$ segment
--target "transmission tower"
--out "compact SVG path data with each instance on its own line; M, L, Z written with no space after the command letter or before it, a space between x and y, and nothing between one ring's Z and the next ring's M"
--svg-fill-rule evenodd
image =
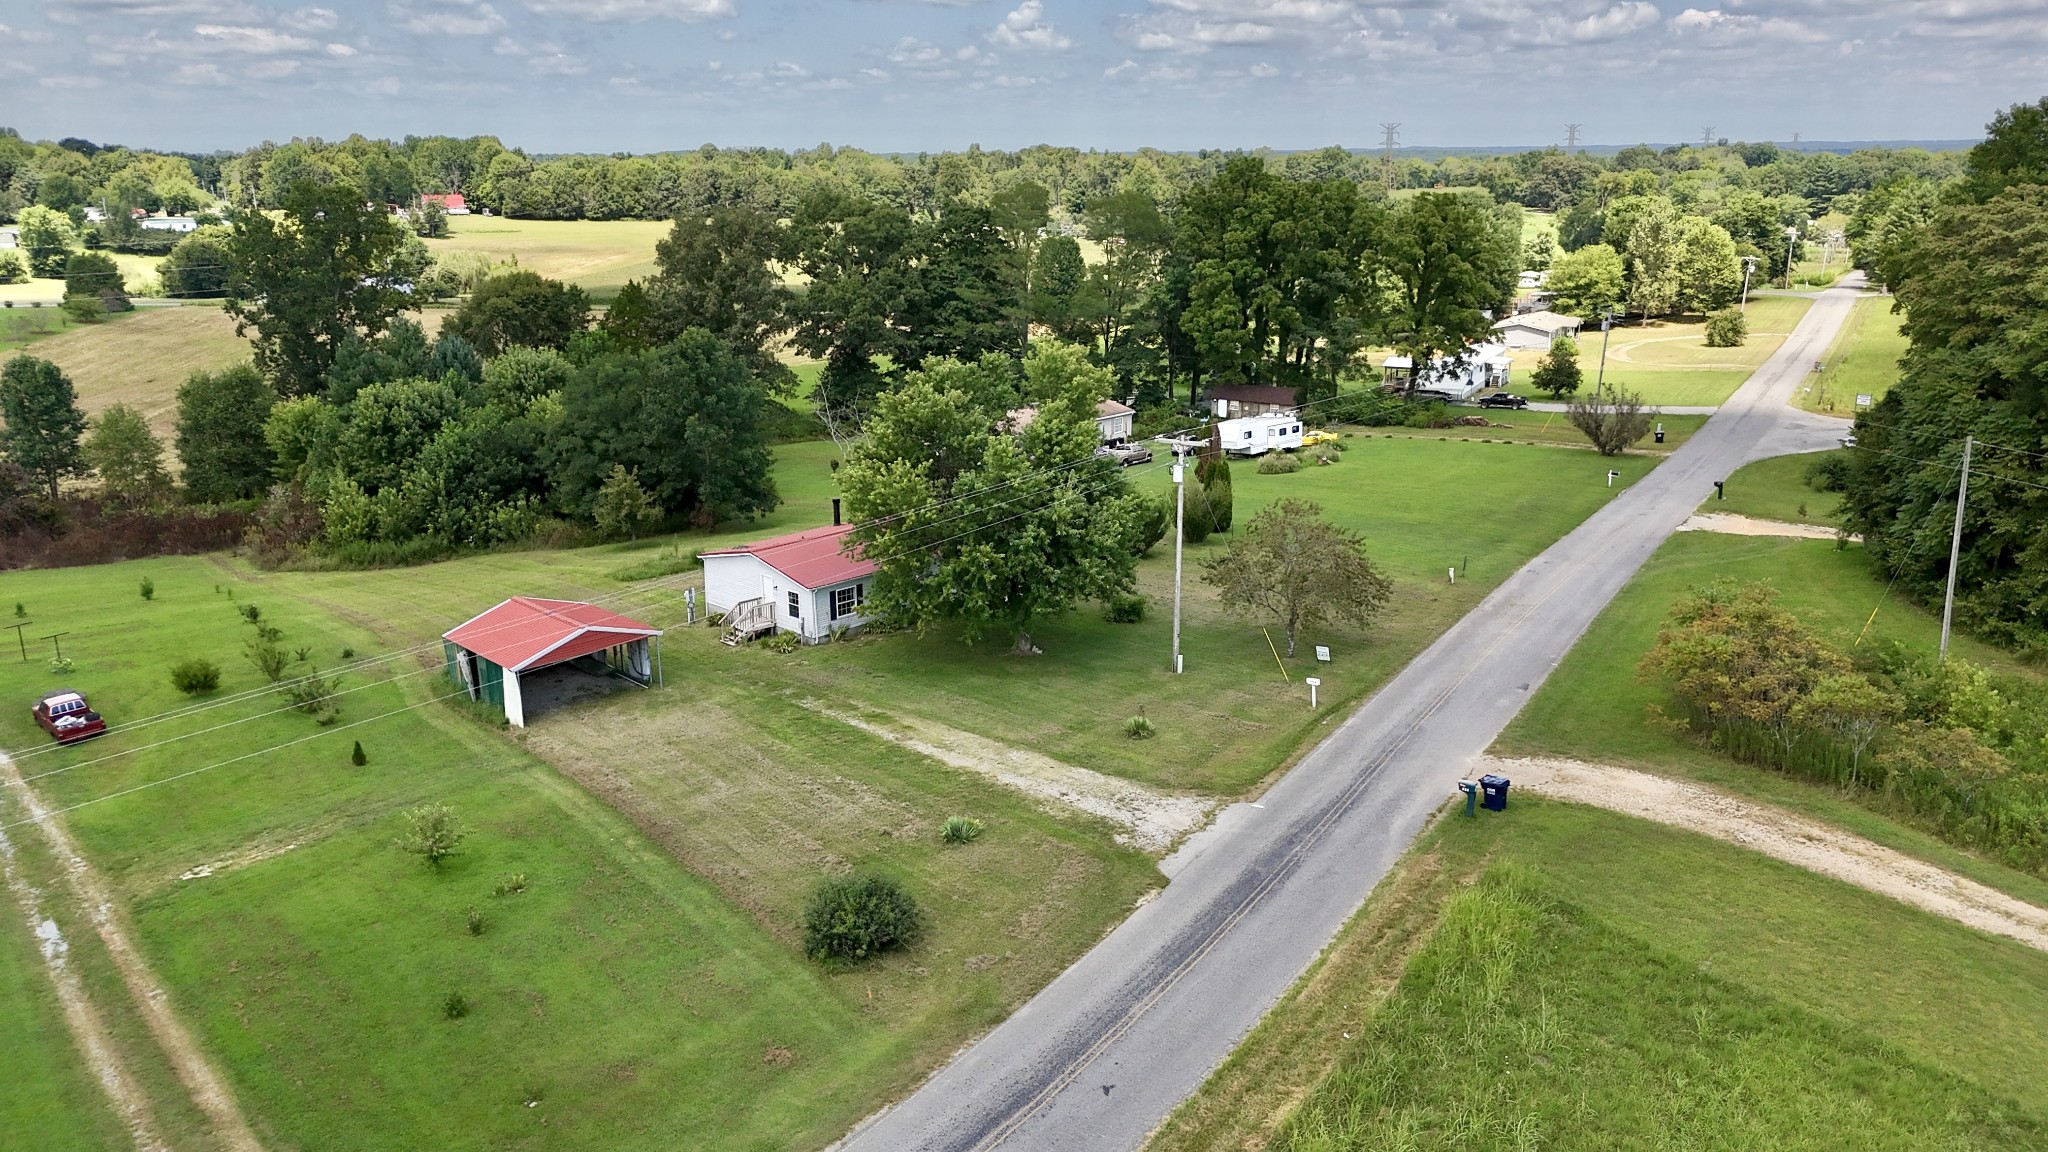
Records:
M1802 138L1802 133L1796 131L1792 134L1791 141L1793 150L1797 151Z
M1578 149L1582 125L1574 123L1566 126L1567 139L1566 146L1568 151Z
M1385 187L1391 192L1396 184L1395 159L1395 149L1398 142L1398 133L1401 123L1382 123L1383 134L1382 147L1382 174Z
M1701 148L1706 149L1713 147L1715 137L1715 128L1711 127L1703 127L1702 134Z

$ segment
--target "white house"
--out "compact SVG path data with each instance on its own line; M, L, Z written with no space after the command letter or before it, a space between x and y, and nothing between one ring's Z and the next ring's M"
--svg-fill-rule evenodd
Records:
M1461 355L1435 358L1417 375L1411 356L1389 355L1382 364L1382 391L1407 391L1412 377L1414 389L1441 393L1453 400L1464 400L1489 387L1504 388L1510 385L1512 366L1507 347L1490 343L1469 346Z
M199 227L197 220L191 217L175 216L143 217L137 221L140 228L147 230L164 231L178 233L191 233Z
M1497 338L1510 349L1548 349L1556 337L1562 335L1576 339L1584 323L1581 319L1542 309L1513 316L1492 325Z
M846 538L853 526L834 525L702 554L707 609L725 614L733 643L775 630L794 632L808 644L829 640L837 632L858 628L870 619L861 611L877 566L849 550Z
M1106 444L1120 444L1130 439L1133 433L1134 409L1116 400L1104 400L1098 403L1096 420L1101 441ZM1038 411L1036 407L1027 406L1007 412L1003 427L1012 434L1021 433L1035 421Z
M8 227L0 227L0 249L13 249L19 247L19 229Z

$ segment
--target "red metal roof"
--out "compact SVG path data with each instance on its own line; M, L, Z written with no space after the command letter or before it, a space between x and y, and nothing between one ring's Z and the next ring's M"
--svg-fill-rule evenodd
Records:
M847 554L845 538L853 529L853 525L841 525L815 529L740 546L702 553L703 558L734 555L753 555L802 587L815 590L838 585L870 575L878 568L875 563Z
M517 672L559 663L640 638L661 635L660 630L588 603L515 596L444 634L444 638L504 668Z

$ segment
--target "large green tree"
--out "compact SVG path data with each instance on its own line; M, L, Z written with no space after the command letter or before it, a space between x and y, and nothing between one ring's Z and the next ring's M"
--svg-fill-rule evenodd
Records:
M1370 560L1363 538L1326 520L1318 503L1283 498L1255 515L1226 553L1204 560L1205 581L1215 587L1225 607L1267 616L1284 631L1287 656L1293 657L1300 628L1336 619L1366 627L1384 610L1392 592L1392 581Z
M210 226L198 229L177 242L159 266L159 277L166 295L175 299L217 298L226 295L229 280L230 234L226 229Z
M1681 222L1677 263L1678 293L1675 306L1680 313L1703 315L1735 303L1741 288L1741 264L1734 241L1725 230L1708 220L1698 217L1687 217Z
M1545 287L1553 296L1552 306L1557 312L1595 322L1603 313L1619 307L1625 289L1626 277L1625 266L1619 252L1605 244L1592 244L1561 256L1552 267Z
M693 328L662 348L603 356L580 368L562 392L562 412L546 446L550 472L561 499L571 508L587 512L616 464L631 469L665 515L686 515L699 526L764 514L778 504L763 424L764 406L771 402L744 360L714 335Z
M797 267L809 281L792 305L793 328L789 341L800 351L825 361L814 396L820 408L833 416L857 416L867 410L886 381L886 369L917 358L906 324L914 292L915 227L909 215L898 207L822 189L803 200L793 223Z
M1393 284L1394 308L1388 323L1388 343L1421 366L1443 354L1454 354L1491 336L1490 312L1497 312L1511 297L1519 274L1520 235L1469 196L1425 192L1407 201L1390 219L1382 259Z
M1115 462L1096 456L1095 406L1115 377L1043 343L1032 351L1033 393L1046 394L1031 425L1018 435L992 430L985 405L961 390L945 388L938 362L883 396L840 474L859 545L880 568L868 609L894 624L920 628L955 622L970 643L995 634L1012 639L1018 652L1034 653L1032 622L1069 609L1082 600L1130 592L1141 524L1149 521L1144 499L1130 493Z
M443 325L443 333L461 338L487 358L512 347L561 349L588 326L589 302L581 288L539 276L531 271L515 270L490 277L481 284Z
M182 480L189 497L198 503L212 503L248 499L262 494L271 483L274 458L263 431L277 397L273 389L253 367L245 364L216 373L196 372L178 389L175 449L182 465Z
M749 207L720 207L703 216L680 216L656 248L657 273L645 283L648 317L646 343L666 343L692 327L706 331L726 342L777 392L794 389L795 375L775 357L772 348L790 329L791 291L782 280L781 265L789 256L791 238L787 229L769 214ZM621 327L631 322L631 316L622 318Z
M50 501L57 500L61 480L86 474L90 471L81 453L81 440L88 421L77 404L74 386L65 373L52 362L28 355L16 355L0 369L0 453L41 482Z
M61 278L70 257L80 246L78 230L64 213L41 205L23 208L17 216L19 246L26 252L32 273L37 277Z
M256 363L283 396L319 394L338 348L347 338L374 336L412 302L408 290L426 268L426 255L379 205L366 204L362 193L348 186L301 182L286 192L281 215L250 211L237 214L228 247L229 282L226 308L236 318L238 334L253 334Z
M118 402L97 415L91 422L91 431L82 442L81 453L88 466L98 475L102 492L116 503L131 507L143 505L162 495L169 486L169 477L162 464L163 447L139 410Z

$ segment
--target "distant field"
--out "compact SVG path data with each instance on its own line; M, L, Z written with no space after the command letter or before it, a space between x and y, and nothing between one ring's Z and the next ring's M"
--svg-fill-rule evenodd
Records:
M158 282L158 267L163 257L145 256L107 252L121 269L125 283L131 292L139 291L146 284ZM0 301L61 301L64 294L64 282L61 278L49 279L36 278L24 283L0 286Z
M177 389L194 371L217 371L250 358L249 343L235 334L233 320L218 306L190 305L166 308L140 308L96 324L73 327L35 342L30 351L63 367L76 386L82 407L91 415L121 402L140 409L168 447L174 431Z
M1750 334L1745 346L1725 350L1706 347L1703 320L1681 321L1663 320L1619 326L1604 336L1607 342L1605 381L1641 393L1646 403L1671 406L1717 405L1726 401L1782 344L1812 304L1810 299L1797 296L1752 296L1748 311ZM1579 362L1585 378L1585 392L1591 392L1600 376L1603 335L1596 322L1581 332ZM1518 389L1526 391L1528 381L1547 350L1533 349L1513 353Z
M2033 1149L2048 1141L2048 1118L2032 1071L2048 1061L2048 956L1728 844L1616 814L1536 799L1512 799L1506 814L1446 818L1421 841L1315 967L1148 1145L1150 1152L1334 1152L1339 1149L1589 1152L1616 1148Z
M1564 413L1496 410L1484 413L1500 427L1457 427L1437 429L1378 428L1356 430L1355 435L1361 438L1400 438L1549 445L1590 449L1589 440L1571 424ZM1655 426L1630 448L1638 451L1668 454L1684 444L1710 418L1702 415L1666 415L1656 419L1667 434L1662 446L1655 442Z
M1807 380L1795 397L1798 406L1810 411L1853 416L1858 395L1871 395L1873 403L1880 401L1900 377L1900 361L1910 345L1900 328L1904 318L1891 310L1895 300L1887 295L1858 299L1850 320L1824 357L1825 370Z
M577 284L597 299L607 300L628 280L645 278L654 272L655 245L672 227L668 221L544 221L470 215L450 218L451 237L425 243L438 256L456 252L476 252L496 261L516 260L521 269Z

